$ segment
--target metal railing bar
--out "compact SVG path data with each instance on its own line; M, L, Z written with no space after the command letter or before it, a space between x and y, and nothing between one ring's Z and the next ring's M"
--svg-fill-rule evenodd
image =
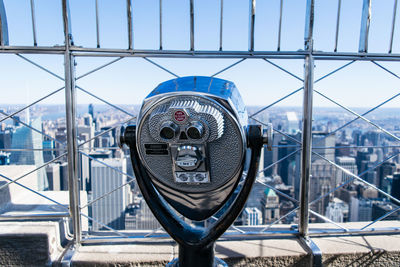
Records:
M316 216L327 222L332 224L342 229L347 232L350 230L346 228L333 221L325 216L322 215L310 209L309 208L309 212L315 216Z
M7 19L6 13L4 5L3 0L0 0L0 46L8 46L9 44L8 30Z
M5 184L1 186L0 185L0 190L4 188L9 186L10 184L14 183L27 176L52 163L58 160L68 154L66 153L64 153L59 156L47 162L36 168L35 169L28 172L13 180L8 182Z
M247 232L237 227L232 224L229 228L234 229L234 230L243 234L244 234ZM216 221L217 221L220 219L214 216L212 216L210 217Z
M34 105L51 96L60 91L64 89L66 87L62 87L58 89L43 97L35 101L21 109L1 119L0 118L0 122L1 122L7 119L11 118L17 114Z
M314 0L307 0L306 3L305 27L304 36L305 43L304 45L304 49L309 53L313 51L312 43L313 41L314 18Z
M368 119L363 116L362 116L341 104L334 100L328 97L317 90L314 90L315 92L328 100L342 108L356 116L385 133L398 141L400 141L400 138L393 134L388 131L380 126L374 123Z
M82 236L81 219L79 215L80 195L80 183L78 175L78 168L79 166L77 148L76 110L75 60L74 56L71 53L70 49L73 44L73 37L71 31L71 16L69 6L69 0L62 0L62 11L65 49L64 54L64 73L65 95L65 108L66 112L65 115L67 139L67 147L68 155L67 159L68 165L68 186L69 206L73 228L73 243L78 247Z
M275 148L295 148L302 147L298 145L273 145L270 147Z
M159 49L161 50L163 49L162 34L162 0L159 0Z
M278 34L278 38L277 51L280 51L281 47L281 38L282 22L283 6L283 0L280 0L280 12L279 19Z
M134 117L134 115L119 107L95 95L88 91L77 85L76 84L76 88L97 99L120 111L130 116Z
M389 49L388 53L392 53L393 40L395 27L396 18L397 10L397 6L398 0L394 0L393 15L392 19L392 23L390 39Z
M117 124L117 125L112 127L109 129L105 130L91 138L78 145L78 148L81 147L86 144L107 133L119 127L122 124ZM136 116L131 118L121 123L124 124L132 120L136 119ZM118 147L115 149L119 149Z
M109 168L117 172L130 178L134 180L136 179L135 177L124 172L120 170L119 169L109 165L110 164L104 163L104 162L89 155L81 151L78 152L83 155L84 155L89 158Z
M128 237L125 234L121 233L118 231L112 228L97 220L81 212L80 215L84 217L101 226L111 231L112 232L113 232L122 237Z
M353 177L347 181L341 184L340 184L333 189L317 198L311 201L310 204L311 205L320 200L324 198L334 192L340 188L345 186L346 185L351 183L355 178ZM397 153L387 158L376 164L372 167L366 170L359 174L357 175L360 177L383 164L385 162L399 155L400 155L400 152Z
M226 51L212 50L208 51L200 50L193 51L187 50L140 50L142 49L133 50L114 48L106 48L84 47L73 46L69 48L72 55L79 57L137 57L182 58L245 58L260 59L264 58L279 59L303 59L308 52L303 50L297 51L264 51L260 50L251 52L247 51ZM358 61L369 61L373 60L384 61L400 61L400 54L378 53L328 52L318 51L310 52L316 60L332 60L347 61L351 60ZM64 46L59 46L51 47L45 46L41 47L25 46L0 46L0 53L23 54L64 54L65 50Z
M285 96L281 98L269 105L250 115L249 118L253 118L254 120L254 116L255 116L267 109L280 102L294 94L302 90L305 87L302 87L297 89ZM328 73L314 81L314 84L319 82L320 81L345 68L355 62L355 60L353 60Z
M223 69L212 75L211 76L211 77L215 77L217 75L221 74L221 73L226 71L227 70L228 70L233 67L242 62L247 59L245 58L243 58L236 62Z
M220 0L220 20L219 37L219 51L222 51L223 49L223 0Z
M33 38L34 46L37 46L36 32L36 28L35 13L34 0L30 0L31 13L32 27Z
M133 49L133 33L132 16L132 4L131 0L127 0L126 3L127 3L126 8L127 6L127 21L128 39L128 48L129 50Z
M99 24L99 19L98 4L98 0L95 0L95 8L96 24L96 32L97 44L97 48L100 48L100 41Z
M113 193L118 190L127 185L135 181L135 179L131 179L130 181L126 182L114 189L93 200L89 202L83 206L80 207L80 209L84 209L84 208L89 206L98 201L101 199L102 199Z
M400 147L400 145L392 145L374 146L360 146L356 145L352 146L348 145L350 146L334 146L328 147L330 146L324 147L313 147L313 149L333 149L350 148L396 148ZM272 148L293 148L300 147L299 145L273 145Z
M302 82L304 81L304 80L291 72L280 66L275 63L274 63L269 60L265 58L264 59L264 60L272 65L277 68L281 70L286 73Z
M194 0L190 0L190 51L194 51Z
M396 198L385 192L374 185L368 182L361 178L357 175L354 174L350 171L340 166L334 162L326 158L318 153L314 152L311 152L315 155L326 161L337 168L361 182L376 190L380 193L391 199L399 204L400 204L400 200L399 200Z
M261 181L258 177L255 182L265 186L276 192L278 194L284 197L293 202L297 203L300 202L296 199L286 194L275 188L274 187L267 184L262 181Z
M162 227L157 227L159 228L154 229L150 232L148 234L144 235L144 238L146 238L152 235L158 231L160 230L164 230L163 229Z
M276 161L271 164L258 172L259 173L261 173L267 170L277 164L290 157L295 154L301 150L301 148L300 148L296 150L287 155Z
M15 148L0 148L0 151L63 151L66 149L62 148L47 149L45 148L40 149L36 149L20 148L21 149Z
M273 129L274 131L284 136L290 140L295 142L301 145L301 141L298 140L294 138L287 134L286 134L279 130L275 129Z
M117 146L113 146L115 147L102 147L94 148L96 151L96 149L105 150L120 150L122 149ZM83 147L85 148L80 148L81 151L86 151L92 149L88 147Z
M319 82L324 79L341 70L347 67L357 61L355 60L351 60L351 61L339 67L323 76L319 78L314 81L314 84Z
M339 34L340 22L341 6L341 0L338 0L337 18L336 23L336 28L335 39L334 52L337 52L338 40Z
M279 218L265 227L266 228L261 229L258 233L262 233L266 231L272 227L274 225L278 223L285 218L297 211L300 207L299 206L295 208L289 212Z
M397 94L382 102L378 105L367 111L362 114L361 115L361 116L365 116L371 112L377 109L387 103L399 96L400 96L400 93ZM359 117L357 117L355 118L341 126L333 131L326 136L329 136L335 134L335 133L351 124L359 119Z
M56 74L48 69L33 61L19 54L17 54L15 55L23 59L28 62L44 71L57 78L63 81L64 81L64 78Z
M371 0L363 0L362 14L361 21L360 33L359 46L359 52L367 52L368 48L368 39L369 31L371 16Z
M64 146L64 143L61 142L56 139L37 129L23 122L19 119L15 118L15 116L11 116L13 117L9 117L13 120L34 131L60 144L63 146ZM8 114L0 110L0 113L6 116L6 117L10 116Z
M393 72L386 68L380 64L373 60L370 61L387 72L391 74L397 78L400 79L400 76L399 76Z
M295 90L281 98L272 103L257 111L249 116L249 118L254 119L254 115L255 116L264 111L275 105L280 102L293 95L297 93L302 90L303 90L303 87L302 87Z
M0 221L17 220L31 220L42 219L46 219L63 218L70 217L70 215L68 212L64 212L62 213L58 212L56 213L50 213L36 214L32 214L26 215L28 214L20 215L16 214L10 215L0 215Z
M396 145L380 146L359 146L355 145L357 146L343 146L327 147L313 147L313 149L333 149L350 148L396 148L400 147L400 145Z
M77 77L76 80L78 80L88 75L93 73L106 67L113 64L113 63L117 62L125 57L119 57L115 59L96 68Z
M178 78L181 77L177 75L164 67L155 62L151 60L146 57L143 57L143 59L147 61L161 69Z
M15 184L28 190L29 191L38 195L64 208L67 210L69 210L70 209L66 206L46 196L26 186L17 182L14 182ZM0 176L9 181L13 181L12 179L5 176L0 173Z
M249 11L249 51L254 51L254 41L255 23L256 4L256 1L254 0L249 0L249 6L250 4Z
M361 230L363 230L376 223L397 212L400 210L400 207L397 207L397 208L393 210L390 212L389 212L375 220L365 226L360 229Z

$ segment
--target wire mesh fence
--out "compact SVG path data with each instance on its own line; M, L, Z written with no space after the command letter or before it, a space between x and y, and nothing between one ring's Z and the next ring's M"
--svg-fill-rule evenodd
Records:
M270 74L271 85L251 82L268 71L292 85L294 89L270 90L267 100L262 99L262 106L250 108L249 122L265 125L272 122L275 134L272 151L263 151L262 164L246 209L227 235L312 234L362 232L374 231L374 224L382 220L399 218L399 195L397 189L399 180L400 138L397 116L392 116L393 124L372 115L398 100L398 90L393 90L366 109L352 108L353 103L363 102L363 93L358 94L359 99L348 100L355 95L342 90L339 98L332 88L339 84L328 85L333 80L343 80L342 74L361 62L369 64L355 73L354 80L369 80L361 75L367 69L387 75L387 79L400 79L396 71L399 56L396 51L397 0L374 7L371 0L359 1L355 4L340 0L329 4L311 0L296 2L294 11L293 3L282 0L267 4L253 0L245 1L246 9L234 22L232 4L222 0L215 2L213 23L206 23L203 13L207 7L194 0L184 1L178 12L160 0L152 7L130 1L118 1L114 9L103 11L108 6L100 0L91 2L91 20L82 17L83 8L75 1L57 1L49 7L54 15L52 29L43 28L43 4L39 1L25 1L23 8L31 17L22 24L31 26L32 41L23 38L16 32L21 25L15 5L10 1L0 1L0 55L11 56L64 84L21 107L1 110L2 136L1 158L12 160L10 167L17 163L17 158L33 158L32 168L19 168L17 175L2 168L0 192L28 191L59 208L32 213L3 212L0 218L6 220L22 218L70 218L75 241L79 243L106 235L128 238L166 236L143 201L137 188L127 152L116 147L115 131L121 124L136 121L138 106L114 104L114 94L123 94L137 101L145 95L137 84L134 94L130 88L118 90L123 80L128 85L136 79L155 80L149 86L167 79L183 76L188 72L186 62L192 59L207 76L244 80L243 85L262 84L266 87L255 90L255 99L261 91L280 86ZM35 122L26 115L21 120L21 114L63 93L63 118L55 123L49 119L46 123ZM373 15L390 9L385 35L378 34ZM46 66L36 55L49 55L57 59L63 73ZM319 105L324 101L340 109L330 112L339 117L330 123ZM153 36L143 35L146 10L151 15ZM241 45L233 46L235 23L245 24L247 30L237 29ZM323 230L310 228L308 222L326 222L334 227ZM202 25L214 36L212 45L203 43ZM158 76L129 77L142 74L139 69L157 71ZM344 222L365 221L359 228L349 228ZM183 24L183 35L177 37L173 32L179 23ZM204 226L212 224L220 214L216 214L213 218L197 224ZM90 101L100 103L83 109L83 103ZM274 21L267 19L267 10L272 10ZM359 21L349 17L350 12L359 14ZM326 9L336 10L325 20ZM113 12L119 16L115 22L109 17ZM379 88L366 93L380 95ZM30 177L36 184L24 183ZM332 63L328 69L318 66ZM349 92L355 84L349 81ZM12 120L15 127L7 129ZM131 67L135 72L123 71ZM60 195L50 191L64 191ZM171 42L176 37L182 42ZM8 211L19 208L8 206ZM171 19L173 11L178 18ZM124 66L114 70L117 64ZM18 140L30 140L30 144ZM298 17L301 23L294 23Z

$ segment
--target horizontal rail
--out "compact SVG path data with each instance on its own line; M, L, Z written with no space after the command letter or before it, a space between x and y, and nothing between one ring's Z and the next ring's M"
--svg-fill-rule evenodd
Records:
M70 214L67 212L62 213L58 212L54 213L50 213L34 214L25 214L21 215L17 214L9 215L0 215L0 221L4 221L25 220L29 220L48 219L56 219L70 217Z
M192 51L188 50L140 50L104 48L90 48L76 47L72 46L70 49L72 55L79 57L150 57L185 58L251 58L260 59L264 58L289 59L303 59L306 55L311 54L317 60L354 60L369 61L373 60L380 61L400 61L400 54L396 53L344 52L332 52L314 51L310 52L302 50L294 51L233 51L225 50L221 51L217 50L196 50ZM0 46L0 53L25 54L65 54L65 46L48 47L20 46Z

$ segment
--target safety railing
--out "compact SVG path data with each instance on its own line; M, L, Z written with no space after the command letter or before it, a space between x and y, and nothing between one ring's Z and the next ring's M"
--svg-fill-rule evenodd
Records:
M64 36L64 45L40 46L38 35L36 2L32 0L28 3L30 9L33 45L12 45L10 37L13 33L8 26L10 19L7 7L12 6L11 1L0 0L0 54L13 54L17 57L63 82L65 85L12 113L1 111L0 123L11 119L57 143L60 153L53 159L18 177L10 177L0 174L7 182L0 186L0 190L12 184L18 185L23 190L28 190L61 207L65 211L57 214L40 214L41 217L70 217L73 225L73 238L76 244L101 241L105 238L92 235L91 231L82 233L82 220L87 220L98 229L107 229L111 235L120 238L155 237L167 237L159 228L139 234L116 230L90 215L87 208L94 205L134 183L135 177L124 169L112 165L91 155L87 145L114 130L121 124L135 120L136 114L99 96L96 90L90 90L80 85L80 80L130 57L139 58L173 77L180 77L178 72L170 70L163 61L156 58L185 59L237 59L225 67L209 75L213 77L220 77L244 62L258 59L300 83L299 87L280 97L254 112L250 116L251 121L265 125L262 115L286 100L303 93L301 136L296 137L274 126L275 135L289 142L292 150L261 170L260 174L291 158L296 158L299 173L298 197L289 194L262 179L262 174L255 182L273 191L283 199L293 203L293 208L275 220L261 227L232 226L233 231L225 234L224 238L277 235L299 235L309 241L308 236L316 234L333 234L369 233L381 230L398 232L398 228L382 229L373 228L374 224L399 212L400 206L396 206L387 213L357 229L349 229L315 209L315 205L347 186L356 181L374 189L380 194L395 203L400 205L400 200L363 178L366 174L387 162L399 157L400 151L386 155L362 172L357 174L340 165L319 151L326 149L333 151L344 147L326 145L313 147L313 100L317 95L355 117L326 134L324 139L331 137L357 122L363 121L392 139L396 144L381 147L398 149L399 135L391 132L367 117L371 113L396 99L400 93L396 93L361 114L320 90L313 88L329 77L333 77L360 61L364 61L398 79L398 75L383 63L387 61L397 62L400 58L400 54L394 53L397 1L393 1L390 31L387 37L389 49L372 53L368 51L370 28L374 21L371 15L374 11L371 0L363 0L359 6L351 7L361 14L358 47L357 51L340 51L340 47L343 13L349 5L348 1L337 0L336 17L331 21L319 21L325 28L327 22L333 24L333 49L317 50L313 48L324 38L316 39L314 35L318 13L322 1L307 0L301 3L304 13L299 12L305 20L304 29L304 45L285 51L285 23L290 15L286 11L291 3L281 0L272 5L276 12L276 43L273 50L256 50L258 37L258 20L265 17L264 11L256 8L256 0L249 0L247 40L248 47L238 50L224 50L227 26L226 18L230 3L222 0L218 1L217 46L212 50L196 50L197 41L196 6L199 1L189 0L185 14L189 26L188 35L188 49L165 49L165 41L166 21L165 16L166 4L159 0L157 9L158 27L158 40L157 49L135 49L135 31L142 25L134 23L136 11L131 0L121 1L125 6L121 10L121 17L126 18L126 42L123 48L104 48L101 43L101 25L106 25L107 21L102 22L101 1L93 0L95 19L95 44L91 46L83 46L73 40L74 31L70 30L76 8L70 13L68 0L59 1ZM30 125L21 121L17 115L61 91L65 92L65 105L66 141L61 141ZM76 96L78 92L89 96L123 114L117 123L79 143L77 135L77 100ZM28 175L67 156L69 201L68 206L19 182ZM126 177L125 181L107 189L104 193L94 196L85 203L80 202L80 194L83 178L80 172L82 158ZM322 193L310 199L310 187L314 157L319 159L348 176L347 180L329 187ZM64 75L59 75L50 69L29 58L28 54L39 54L60 55L64 56ZM79 75L76 75L76 60L113 57L113 59ZM341 62L338 67L314 78L315 62ZM287 59L304 61L304 76L297 75L283 64ZM313 230L308 226L310 218L332 224L335 228ZM290 216L298 216L298 223L283 230L275 227ZM378 148L378 146L366 146L358 145L353 148ZM274 144L273 151L286 146ZM1 151L13 151L13 148L2 148ZM0 219L12 219L9 215Z

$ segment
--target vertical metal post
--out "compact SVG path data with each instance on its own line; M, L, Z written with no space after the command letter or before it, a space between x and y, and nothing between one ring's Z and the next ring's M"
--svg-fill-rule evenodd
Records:
M219 38L220 36L219 51L222 51L223 43L223 0L220 0L220 31L219 33L220 35Z
M68 180L70 204L69 206L72 220L73 220L74 238L75 244L79 246L81 239L81 228L79 204L80 202L79 196L80 186L80 182L78 176L78 150L77 146L76 119L76 99L75 76L75 64L74 57L71 53L70 46L73 45L71 31L70 20L69 5L68 0L62 0L62 6L64 27L65 39L65 52L64 56L65 82L66 112L67 140L68 162Z
M160 50L164 49L161 47L163 47L162 42L162 0L159 0L159 48Z
M100 44L99 27L99 22L98 5L98 0L95 0L95 5L96 21L96 30L97 44L97 48L100 48Z
M132 14L132 9L131 0L127 0L127 20L128 38L128 48L129 50L133 49L133 39Z
M392 20L392 24L391 33L389 49L388 53L392 53L392 49L393 41L395 26L397 10L397 6L398 0L394 0L393 16Z
M190 50L193 51L194 51L194 0L190 0Z
M280 12L279 23L278 34L278 38L277 51L280 51L281 41L281 37L282 21L283 5L283 0L280 0Z
M0 0L0 46L1 46L9 45L8 32L8 27L7 22L6 13L4 5L3 0Z
M256 0L248 0L250 1L249 16L249 51L254 51L254 40L255 22L255 16Z
M336 28L335 41L334 52L337 52L338 40L339 32L340 22L341 6L341 0L338 0L338 6L337 17Z
M313 78L314 66L314 62L312 53L313 45L313 38L314 4L314 0L308 0L307 4L305 38L305 49L310 53L305 57L304 82L303 115L302 138L301 165L301 174L300 197L300 205L299 232L301 236L306 237L308 234L309 206L309 187L311 171L312 136L312 112L313 90L314 76Z
M371 0L364 0L363 3L362 14L360 31L359 48L359 52L367 52L368 48L368 39L369 31L371 16Z
M35 13L35 9L34 0L31 0L30 2L31 8L31 12L32 26L33 36L34 46L37 46L36 31Z

